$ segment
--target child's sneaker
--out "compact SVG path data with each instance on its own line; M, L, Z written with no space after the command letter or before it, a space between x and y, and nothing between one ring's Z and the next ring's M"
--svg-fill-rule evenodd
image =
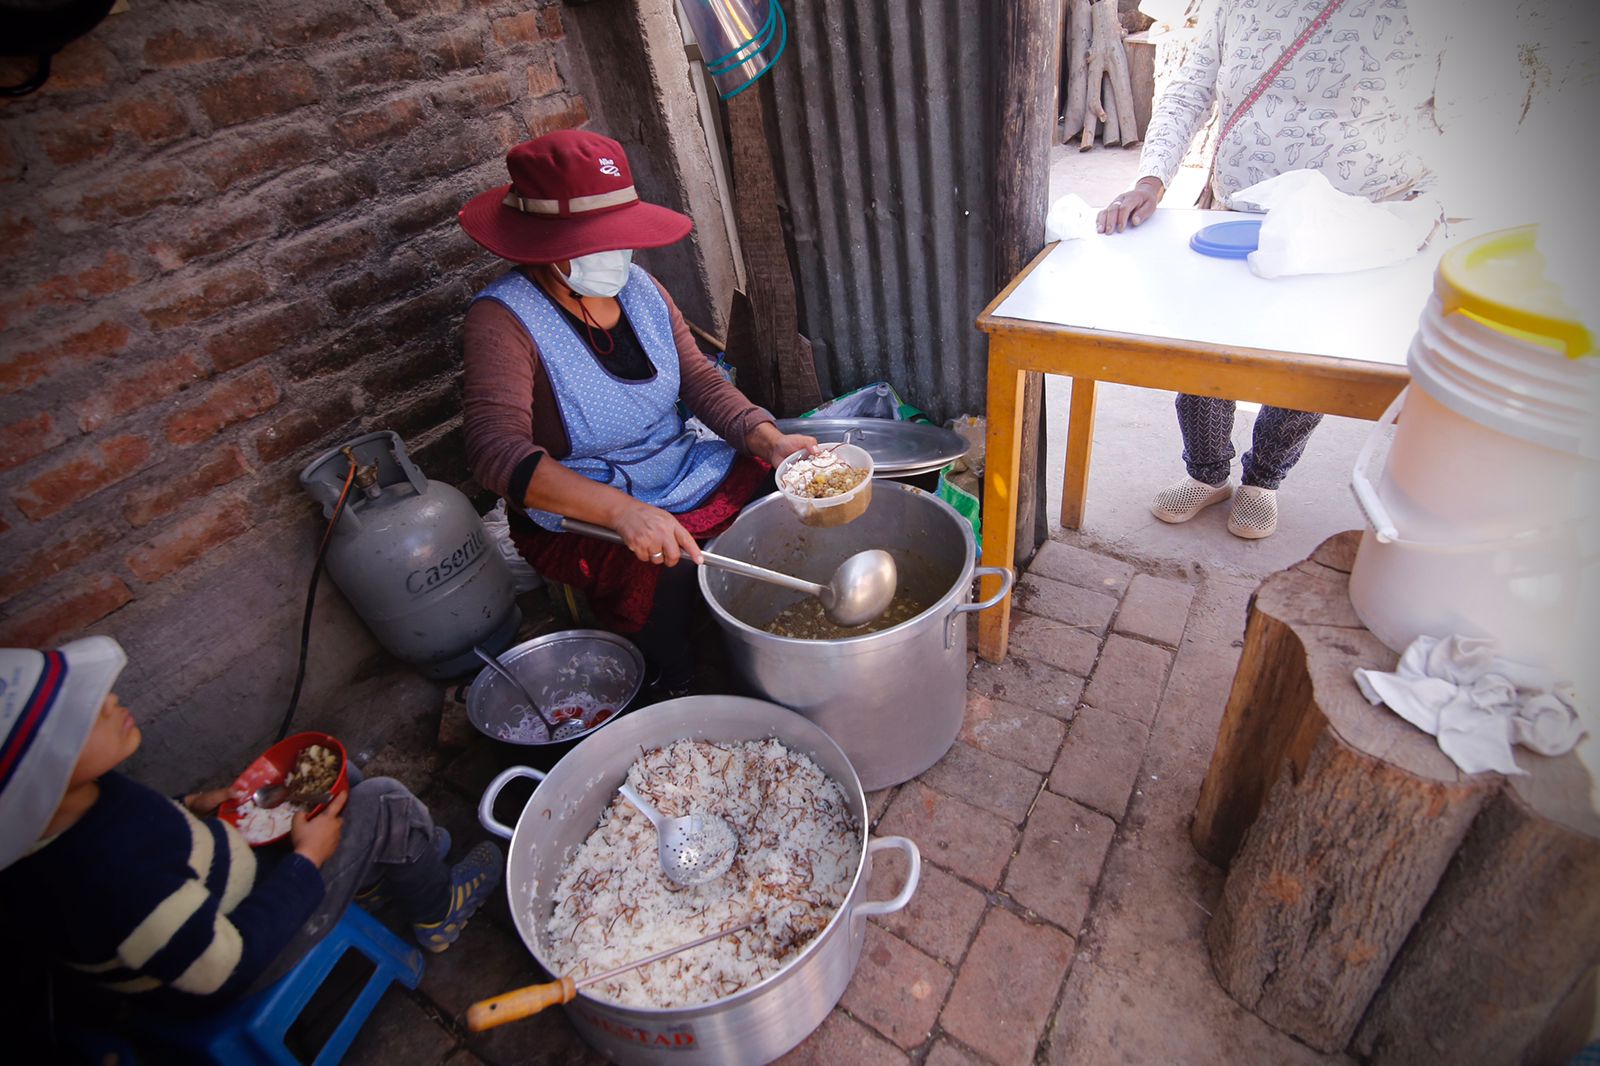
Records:
M356 893L354 900L371 912L375 913L387 904L388 898L383 889L383 878L380 872L379 877L370 885ZM452 842L451 835L447 829L441 826L436 826L433 841L433 852L441 862L447 858Z
M1259 539L1271 535L1276 529L1278 517L1275 490L1249 485L1241 485L1235 493L1228 525L1229 532L1244 539Z
M489 841L477 845L451 869L450 906L445 916L437 922L413 924L414 934L423 948L434 953L442 952L457 940L471 916L490 898L500 881L504 860L501 850Z
M1231 494L1231 484L1227 481L1217 487L1187 476L1160 491L1153 500L1151 506L1152 514L1163 522L1176 524L1188 521L1205 508L1228 499Z

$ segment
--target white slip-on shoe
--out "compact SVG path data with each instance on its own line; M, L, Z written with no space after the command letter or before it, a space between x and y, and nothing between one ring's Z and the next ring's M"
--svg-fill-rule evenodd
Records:
M1205 508L1228 499L1232 491L1230 481L1216 487L1187 476L1158 492L1151 504L1151 513L1163 522L1176 524L1186 522Z
M1276 490L1242 484L1234 494L1232 507L1228 523L1228 532L1245 539L1259 539L1269 536L1275 531L1277 524Z

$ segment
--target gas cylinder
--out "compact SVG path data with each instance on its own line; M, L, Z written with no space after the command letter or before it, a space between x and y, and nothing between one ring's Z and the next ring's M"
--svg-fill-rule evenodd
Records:
M431 678L451 678L473 672L480 664L473 652L475 644L497 654L509 646L521 622L510 571L489 539L472 503L454 487L428 479L409 458L400 437L390 430L369 433L320 455L298 475L303 487L331 518L352 463L356 466L355 480L334 529L324 563L330 576L384 648Z

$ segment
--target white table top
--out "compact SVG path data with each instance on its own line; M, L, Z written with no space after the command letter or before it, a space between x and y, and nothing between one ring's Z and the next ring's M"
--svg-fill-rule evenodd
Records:
M1192 233L1211 223L1248 217L1237 213L1163 208L1141 226L1116 235L1095 235L1059 243L996 310L995 316L1095 330L1403 366L1443 249L1460 237L1445 241L1438 234L1420 254L1393 266L1360 272L1265 279L1253 274L1245 261L1213 258L1193 251L1187 244Z

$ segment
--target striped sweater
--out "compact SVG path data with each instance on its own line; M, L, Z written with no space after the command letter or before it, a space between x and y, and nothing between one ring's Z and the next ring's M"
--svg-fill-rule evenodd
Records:
M76 824L0 873L0 908L11 936L107 989L174 1004L227 1001L245 990L292 938L322 900L325 886L315 865L294 853L259 875L256 858L237 830L216 818L199 819L178 803L113 771L100 779L100 798Z

